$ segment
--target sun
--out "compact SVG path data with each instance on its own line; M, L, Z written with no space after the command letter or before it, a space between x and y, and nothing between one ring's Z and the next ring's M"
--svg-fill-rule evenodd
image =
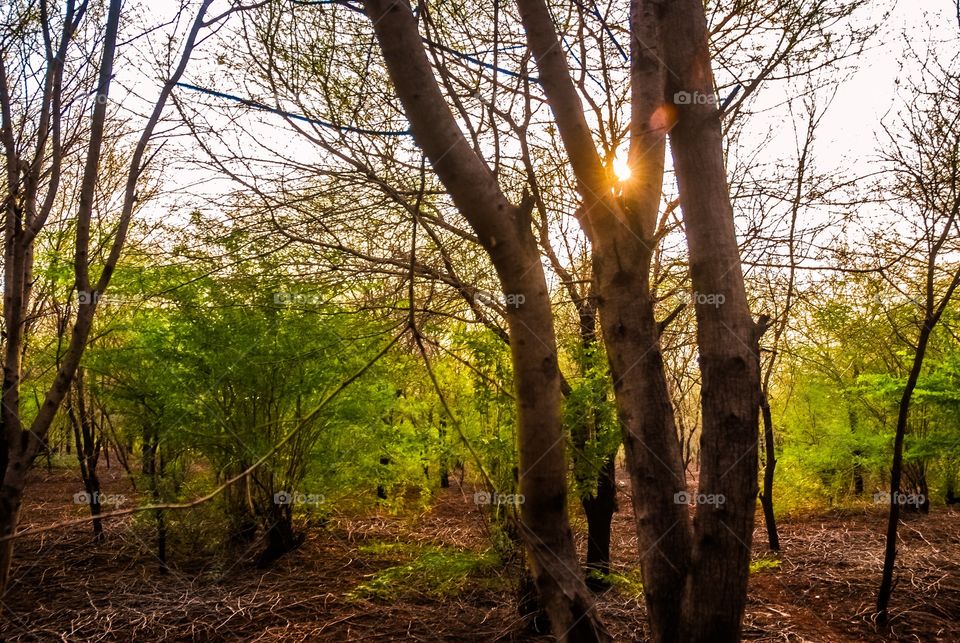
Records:
M613 174L619 182L626 182L631 176L632 172L628 162L626 156L619 153L613 158L612 166Z

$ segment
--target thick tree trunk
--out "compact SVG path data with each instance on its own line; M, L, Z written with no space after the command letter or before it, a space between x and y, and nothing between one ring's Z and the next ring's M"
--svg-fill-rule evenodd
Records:
M272 510L267 517L268 523L265 530L266 547L257 558L257 567L266 568L284 555L297 548L304 541L305 535L296 533L293 526L292 517L292 504L272 504Z
M666 98L688 91L695 99L676 105L677 121L669 134L689 250L692 286L694 290L701 377L702 428L699 494L725 501L697 506L690 572L684 595L684 640L739 641L741 620L745 608L757 490L757 445L760 390L758 332L747 303L725 170L720 116L715 97L704 8L701 0L676 0L664 6L663 34L671 39L672 46L664 48L666 67L673 72L667 75Z
M13 480L8 484L6 478L0 493L0 537L9 537L16 533L22 501L22 492L24 485L21 481ZM9 539L0 541L0 595L5 595L9 588L8 584L10 580L15 540ZM8 471L7 478L13 477Z
M641 263L649 258L649 253L638 254L635 242L627 235L620 235L623 252L594 246L595 281L600 300L601 322L612 373L627 465L632 485L632 501L635 517L645 597L654 641L676 641L680 621L680 605L689 559L690 531L687 505L676 500L686 489L680 444L677 437L672 406L664 370L657 326L649 293L646 268L620 265L639 255ZM640 283L630 283L625 276L632 273Z
M525 303L507 313L520 417L520 491L526 500L521 509L523 540L530 553L535 582L557 639L577 641L601 640L606 637L596 618L592 601L579 571L579 565L567 513L567 465L559 414L561 394L550 300L539 256L531 238L526 255L520 262L516 256L503 258L504 269L498 269L505 292L524 296Z
M673 641L679 636L681 598L688 564L690 531L686 505L676 501L685 490L684 469L659 343L659 331L649 287L649 274L662 181L666 125L662 121L662 87L664 74L659 43L658 16L660 9L654 2L634 2L631 10L632 104L630 167L637 178L624 187L622 203L613 198L612 189L596 150L551 17L545 3L535 0L521 0L518 4L530 48L540 71L540 79L579 184L584 203L583 227L592 244L593 287L597 297L602 332L610 364L632 490L646 602L654 641Z
M519 305L508 307L507 316L519 411L520 489L526 500L521 509L521 533L528 552L534 579L555 636L561 640L589 641L609 639L599 620L579 569L567 512L567 467L560 415L560 379L550 297L528 213L506 200L489 168L474 152L449 110L428 62L414 16L407 0L366 0L365 6L391 78L416 140L460 211L469 222L492 261L505 294L512 295Z

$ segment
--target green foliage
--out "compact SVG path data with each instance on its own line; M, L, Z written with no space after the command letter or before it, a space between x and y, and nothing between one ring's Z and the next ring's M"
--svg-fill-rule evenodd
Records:
M150 488L156 487L159 500L177 500L194 496L183 486L185 472L196 463L217 484L243 471L290 437L248 480L230 487L217 501L237 531L258 523L265 527L295 515L326 515L339 503L374 504L379 469L387 469L393 488L414 478L415 466L397 466L408 461L420 463L419 454L407 459L392 453L392 467L380 467L380 455L386 452L419 453L418 438L395 414L396 389L389 364L378 364L318 413L314 412L327 396L368 362L385 340L377 324L362 314L348 315L333 302L335 293L287 274L280 255L249 262L236 255L244 244L243 234L207 240L209 250L237 259L233 268L209 275L201 261L169 266L130 265L118 273L103 336L86 355L87 368L99 375L100 394L112 411L122 442L144 444L156 439L164 467ZM282 491L323 498L321 505L279 507L274 498Z
M827 301L819 301L809 316L808 339L795 353L773 395L778 442L776 497L778 512L813 509L826 503L840 505L872 503L873 492L886 491L895 425L913 350L903 339L916 333L916 321L907 306L894 306L885 312L879 295L843 298L833 292ZM934 333L911 405L903 460L914 483L928 485L930 498L938 503L951 483L955 484L960 466L957 445L960 440L960 350L946 323ZM870 293L875 285L864 279L847 285L855 293ZM864 490L859 497L854 494L856 476L862 477ZM896 324L901 335L890 337L890 324ZM949 309L946 319L952 319L957 313Z
M586 347L576 343L573 349L576 360L580 366L581 375L571 383L571 390L564 400L563 409L563 420L570 433L572 443L576 452L573 460L575 490L579 497L587 497L595 493L598 475L607 459L618 450L621 441L620 430L612 397L612 384L605 354L596 344Z
M456 329L453 336L454 343L469 360L471 366L461 376L468 378L469 385L457 400L457 411L464 437L482 462L473 464L484 467L498 493L516 493L517 477L517 425L516 404L513 397L512 372L509 349L502 340L487 330ZM474 460L473 453L463 444L457 453L466 463Z

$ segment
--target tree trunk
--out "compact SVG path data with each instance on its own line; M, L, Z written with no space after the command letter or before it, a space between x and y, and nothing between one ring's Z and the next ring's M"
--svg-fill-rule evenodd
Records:
M596 491L594 495L583 499L582 503L587 521L588 530L586 563L588 587L596 591L608 588L610 584L604 579L610 572L612 520L617 510L615 471L615 453L606 459L598 476Z
M163 500L160 488L161 481L165 469L162 456L160 452L159 437L156 428L148 427L144 432L142 467L143 473L147 476L149 489L154 503L159 503ZM166 546L167 544L167 531L164 512L160 509L155 509L154 514L156 529L157 556L162 572L168 571Z
M66 408L68 417L72 426L77 446L77 459L82 480L93 520L92 524L95 540L100 541L104 538L102 522L99 516L101 512L101 487L97 472L97 468L102 443L96 435L96 426L92 418L92 409L87 406L83 369L78 369L74 382L74 389L67 397Z
M295 533L292 521L292 504L279 504L273 503L267 517L269 523L265 529L266 547L257 558L257 566L261 568L267 568L274 562L287 553L294 550L303 542L305 535Z
M380 481L377 486L376 491L376 495L379 500L387 500L387 495L386 488L383 482L383 476L386 475L382 473L380 477ZM386 456L381 456L379 459L379 464L381 468L378 471L384 472L386 467L390 465L390 458Z
M22 502L22 491L24 487L23 481L12 481L8 485L7 480L12 477L9 470L0 493L0 537L9 537L16 533ZM10 576L14 551L14 539L0 541L0 595L5 595L9 588ZM12 463L13 467L21 463Z
M446 421L442 418L439 423L438 432L438 439L440 446L439 479L440 487L445 489L450 487L449 470L449 455L447 451L447 434Z
M630 474L645 596L654 641L674 641L680 636L680 606L689 558L689 519L686 505L677 502L677 496L685 491L685 477L659 342L660 338L649 287L649 276L662 183L666 126L657 124L662 112L662 89L665 71L661 62L658 21L661 9L652 2L636 1L631 6L631 137L629 163L635 180L624 186L622 202L616 200L591 135L549 11L541 0L521 0L518 4L528 43L540 72L540 80L577 179L584 202L581 223L591 242L594 290L613 381L628 469Z
M773 486L776 463L776 457L773 424L771 412L766 392L761 392L760 403L761 413L763 420L764 450L765 456L763 486L760 496L768 538L768 546L771 551L779 551L780 547L778 531L775 518L773 499Z
M657 641L674 641L679 635L681 599L689 562L690 532L687 505L677 500L686 490L685 472L660 347L660 338L649 291L648 274L650 253L641 248L629 230L616 231L612 247L594 242L594 278L600 304L600 318L612 374L627 466L632 486L632 503L635 516L644 592L653 638Z
M738 641L745 607L757 489L757 448L760 383L758 333L747 303L724 162L720 114L715 97L704 6L700 0L677 0L664 5L663 32L673 45L664 48L666 67L672 71L666 77L666 99L687 91L695 99L676 105L676 122L669 135L689 251L692 286L694 290L701 377L702 430L699 494L725 500L720 504L700 504L696 511L690 571L683 598L684 640Z
M414 15L407 0L366 0L365 6L391 78L416 140L460 211L469 222L492 261L504 292L521 304L506 308L519 411L520 489L525 498L519 527L530 558L536 586L556 637L561 640L590 641L608 639L581 575L568 518L565 447L560 418L560 379L550 297L537 245L531 229L529 210L518 208L507 201L488 166L476 155L447 106L425 53Z
M899 404L890 481L890 501L882 578L877 600L877 621L884 625L888 618L888 606L893 584L893 575L896 556L897 534L901 504L899 500L903 461L903 448L912 397L921 373L926 349L935 321L928 316L921 328L912 366Z

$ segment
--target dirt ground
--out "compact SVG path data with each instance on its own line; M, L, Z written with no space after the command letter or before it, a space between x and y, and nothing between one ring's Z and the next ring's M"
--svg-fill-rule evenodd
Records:
M190 542L171 552L172 570L162 572L143 519L123 518L107 523L104 543L91 543L90 526L76 526L20 539L10 589L2 599L0 633L5 641L315 641L440 640L463 641L523 641L550 640L530 632L518 614L511 570L481 564L489 541L484 519L469 490L445 489L428 512L400 515L334 516L323 525L310 528L304 545L265 570L255 568L255 549L228 557L205 555L198 543L192 557ZM881 632L870 619L880 574L885 517L882 510L834 512L782 521L782 552L773 558L766 551L762 519L754 536L755 570L751 578L743 638L756 641L960 641L960 509L935 506L929 516L907 515L902 529L890 629ZM24 525L43 525L84 514L71 500L78 487L76 472L36 470L24 512ZM600 611L618 641L645 641L644 608L632 585L617 585L597 598ZM635 577L636 544L626 491L621 490L621 510L615 518L614 568L626 577ZM466 570L437 592L423 585L431 560L442 560L441 567ZM104 479L104 492L134 495L125 479L111 471Z

